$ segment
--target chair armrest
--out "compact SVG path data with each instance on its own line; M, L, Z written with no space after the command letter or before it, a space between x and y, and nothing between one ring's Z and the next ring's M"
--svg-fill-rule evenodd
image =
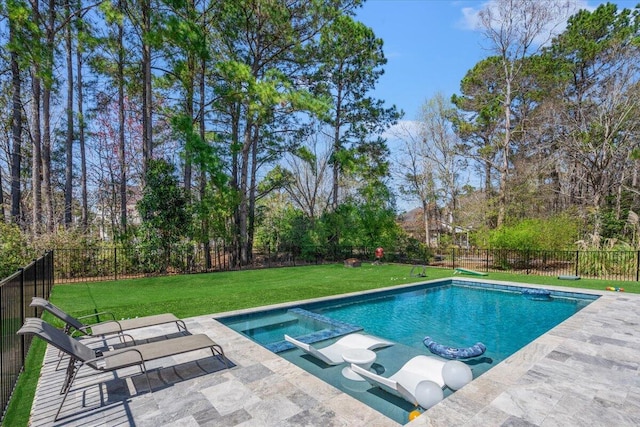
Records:
M124 337L129 338L130 342L134 344L135 346L135 340L132 335L124 333L119 333L121 334L118 334L110 336L106 336L103 338L106 342L107 341L111 339L119 338L120 339ZM126 339L124 340L120 340L126 344L127 340Z
M120 322L116 320L108 320L106 321L105 321L89 325L88 324L88 328L90 328L94 327L98 325L113 324L117 325L117 329L121 334L124 330Z
M79 319L83 319L92 317L96 316L105 315L110 315L113 321L114 319L115 321L115 315L111 312L106 311L102 312L94 313L91 314L78 317L76 318Z
M122 333L106 336L86 336L82 340L83 343L87 345L102 341L108 346L109 344L109 340L118 339L126 345L128 341L135 344L135 340L132 335L120 332Z

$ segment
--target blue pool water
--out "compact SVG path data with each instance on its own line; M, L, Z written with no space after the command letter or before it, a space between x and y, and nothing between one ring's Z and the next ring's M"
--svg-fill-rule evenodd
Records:
M472 369L475 378L574 314L594 300L594 296L576 293L552 292L550 297L538 298L523 295L520 287L453 280L444 280L401 289L297 306L293 309L278 309L219 319L223 323L367 404L400 423L406 423L410 411L414 409L410 404L371 387L366 383L356 383L341 376L342 366L326 367L283 341L283 335L287 334L320 347L328 345L344 334L356 331L361 331L395 342L393 346L377 351L376 370L385 377L391 375L413 356L420 354L432 355L421 342L428 335L438 342L450 347L468 347L480 341L488 348L482 356L465 361ZM445 396L452 393L445 389Z
M524 297L518 292L497 290L472 286L448 285L417 290L396 295L378 297L364 303L358 302L347 303L319 309L318 312L334 319L362 325L368 333L386 338L419 349L423 349L422 339L427 335L437 342L453 347L468 347L479 341L486 345L487 351L484 356L491 357L495 361L501 361L586 306L591 300L555 297L548 300L538 300Z
M269 317L270 321L266 323L262 320L256 323L254 328L250 325L245 325L244 333L255 341L266 344L282 340L283 333L294 334L291 336L300 336L310 334L319 331L323 331L330 326L316 320L299 316L289 313L279 313Z

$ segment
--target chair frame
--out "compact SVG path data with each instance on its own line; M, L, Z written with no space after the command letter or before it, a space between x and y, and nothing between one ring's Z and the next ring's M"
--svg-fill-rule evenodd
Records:
M40 308L47 311L65 323L64 332L72 336L76 331L83 335L94 337L104 336L118 334L125 335L124 331L159 325L169 323L176 323L178 330L187 332L186 323L169 312L162 315L148 316L135 319L118 321L112 312L105 311L79 317L74 317L44 298L38 297L33 297L30 306ZM85 324L80 320L101 315L108 315L112 319L94 324ZM99 326L105 326L113 323L113 330L106 333L100 333L94 334L92 328ZM132 320L136 322L132 325Z
M18 332L19 335L32 334L47 342L69 356L66 374L60 393L63 397L55 416L54 421L58 421L60 413L73 383L81 367L86 365L99 372L109 372L128 367L138 366L146 378L149 391L153 393L146 366L146 362L197 350L210 349L214 357L221 358L228 370L230 366L229 360L224 353L222 347L205 334L187 335L175 338L108 351L95 350L88 347L83 343L44 321L38 318L27 318ZM110 360L114 361L110 366Z

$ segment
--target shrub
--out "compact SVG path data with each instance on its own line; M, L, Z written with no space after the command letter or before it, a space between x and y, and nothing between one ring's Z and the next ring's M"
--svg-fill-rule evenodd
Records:
M34 251L28 247L27 241L25 237L17 226L0 222L0 280L14 273L17 269L25 266L30 262L34 255Z
M489 243L491 247L501 249L534 250L562 250L570 248L575 245L578 235L578 222L567 216L562 215L544 220L542 219L527 219L513 225L508 226L504 226L489 233Z

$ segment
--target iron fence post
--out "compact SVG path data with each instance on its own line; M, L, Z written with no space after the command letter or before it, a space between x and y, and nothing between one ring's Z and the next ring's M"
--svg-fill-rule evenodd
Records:
M575 276L577 277L579 274L579 250L576 251L575 264Z
M32 262L33 268L33 294L34 296L38 296L38 291L37 287L38 281L38 265L40 261L40 260L37 259ZM33 315L34 317L38 317L38 311L37 307L33 307ZM22 320L24 321L24 317Z
M41 272L41 283L42 291L41 295L43 298L47 298L45 291L46 283L45 285L46 275L46 254L47 256L46 252L44 256L40 258Z
M50 295L51 290L54 285L55 281L55 260L56 258L55 253L52 249L49 262L50 276L50 281L48 291L48 298Z
M639 281L640 279L640 251L637 251L636 256L636 281Z
M25 293L24 284L24 268L19 268L20 276L20 318L21 324L24 324L25 318L25 300L24 291ZM26 350L25 341L26 339L24 334L21 334L20 337L21 356L22 366L24 366L24 362L26 358Z
M456 257L455 248L452 248L452 267L455 271L456 265Z
M485 268L486 272L489 272L489 249L485 249Z

